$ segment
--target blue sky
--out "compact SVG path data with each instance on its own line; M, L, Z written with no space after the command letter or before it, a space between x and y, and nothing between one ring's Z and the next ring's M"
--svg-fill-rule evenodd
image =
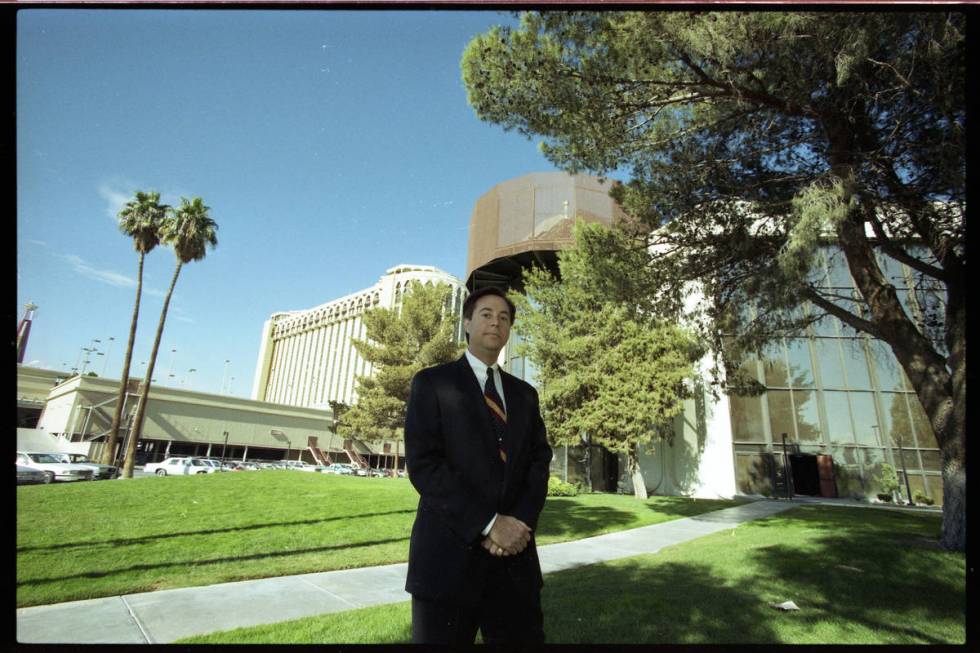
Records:
M514 22L508 13L467 11L355 12L333 11L23 10L17 14L17 314L29 300L38 305L24 362L52 369L71 369L95 338L104 355L93 357L88 369L118 379L134 299L137 257L130 241L117 230L115 215L136 189L160 191L165 202L178 205L180 196L202 196L219 226L219 245L204 260L185 266L176 285L154 375L158 383L249 396L263 322L274 311L305 309L373 285L387 268L402 263L433 265L463 278L470 216L475 200L498 182L531 172L554 170L530 140L478 120L467 103L458 65L467 41L495 24ZM146 257L143 301L131 374L142 376L175 260L170 249L159 248Z

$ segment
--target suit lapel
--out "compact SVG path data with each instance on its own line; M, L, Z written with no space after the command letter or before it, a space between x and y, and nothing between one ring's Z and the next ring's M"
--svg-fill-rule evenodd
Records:
M486 406L482 388L464 354L457 363L457 373L459 377L459 387L463 392L462 405L471 418L469 422L473 424L482 443L485 455L493 459L497 458L497 445L489 412Z

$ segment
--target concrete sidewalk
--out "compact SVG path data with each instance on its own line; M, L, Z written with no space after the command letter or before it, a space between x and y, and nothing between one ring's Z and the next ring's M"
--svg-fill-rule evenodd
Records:
M288 576L151 592L17 609L17 641L21 643L117 643L122 644L171 643L180 638L243 627L280 622L291 619L409 600L411 596L403 591L407 563L393 565ZM799 502L762 500L691 517L590 538L538 547L543 573L547 573L657 551L664 547L681 543L796 507Z

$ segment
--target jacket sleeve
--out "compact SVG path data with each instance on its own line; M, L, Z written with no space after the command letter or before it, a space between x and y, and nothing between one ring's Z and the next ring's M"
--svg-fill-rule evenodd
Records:
M531 403L532 425L529 442L530 448L530 463L518 499L511 514L526 523L532 530L536 529L538 518L545 503L552 451L547 442L545 426L541 417L537 392L531 388Z
M420 510L432 510L440 517L440 521L467 544L476 543L482 536L482 531L494 516L495 508L472 491L462 477L461 471L450 465L447 459L445 437L438 398L432 384L423 371L413 377L407 408L404 432L409 479L421 496Z

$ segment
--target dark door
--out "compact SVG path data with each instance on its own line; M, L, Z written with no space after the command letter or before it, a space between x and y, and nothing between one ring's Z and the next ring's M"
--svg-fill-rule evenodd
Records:
M820 479L817 461L817 456L810 454L789 454L793 486L794 490L796 494L816 496L820 496Z

